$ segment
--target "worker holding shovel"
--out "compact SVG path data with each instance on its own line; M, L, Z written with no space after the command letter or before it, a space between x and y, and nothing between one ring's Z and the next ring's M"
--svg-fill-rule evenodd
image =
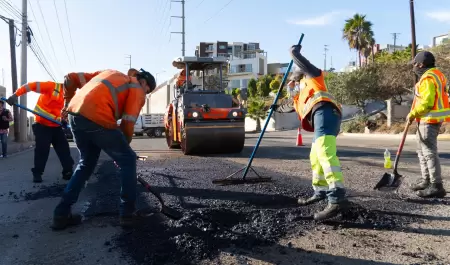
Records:
M450 122L450 110L447 84L447 79L443 73L436 68L434 55L426 50L418 53L412 62L414 72L420 79L415 87L415 96L411 110L407 117L410 124L416 119L418 126L416 134L417 147L417 151L421 169L422 179L417 183L410 187L420 197L426 198L431 197L441 198L445 196L446 192L443 186L441 172L441 168L437 146L437 140L442 122Z
M340 130L342 115L341 106L328 91L327 87L324 80L324 73L313 65L304 57L300 53L301 45L294 45L291 50L291 55L298 68L294 73L293 77L288 85L295 88L296 93L290 101L283 105L271 105L274 111L282 113L292 112L296 111L301 121L302 130L314 132L314 137L310 154L310 160L313 173L313 179L312 183L314 191L314 195L308 199L300 198L297 202L301 205L307 205L321 201L328 197L328 206L322 211L314 214L314 220L322 220L334 217L344 210L348 206L348 202L345 196L345 190L343 182L343 177L339 160L336 154L336 138Z
M136 197L136 158L136 154L129 145L132 140L135 122L145 102L146 96L156 88L155 78L149 73L141 69L135 78L114 70L102 71L88 82L77 92L66 93L73 96L64 99L67 107L68 116L75 142L80 153L80 160L76 169L62 195L61 202L55 207L52 228L57 231L72 225L78 225L81 221L81 215L71 213L71 207L78 199L79 194L96 167L100 154L102 150L112 158L120 168L121 189L120 196L120 225L125 226L133 225ZM117 122L121 118L120 130L117 126ZM66 87L75 89L76 85Z

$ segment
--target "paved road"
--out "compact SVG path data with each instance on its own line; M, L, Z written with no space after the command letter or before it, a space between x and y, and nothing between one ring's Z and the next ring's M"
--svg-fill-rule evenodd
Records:
M61 167L55 154L52 150L42 185L31 184L31 171L33 151L28 151L0 161L0 264L133 264L137 262L149 264L148 255L159 250L156 241L167 249L174 248L172 255L176 257L198 258L202 251L206 251L204 242L194 243L204 237L195 237L191 240L177 238L176 234L186 235L180 230L172 230L165 226L159 228L154 222L151 228L125 233L118 227L116 218L118 183L114 170L106 157L102 157L97 171L81 195L74 211L82 211L87 217L83 226L56 233L49 229L53 209L65 184L60 178ZM259 134L247 134L246 147L241 155L217 155L205 157L183 157L178 150L167 150L164 139L158 139L142 137L133 140L132 145L138 154L151 156L149 161L139 165L141 172L151 171L162 176L150 175L159 190L171 204L181 204L186 209L194 209L191 213L198 213L204 203L235 209L251 203L272 204L270 211L281 207L275 200L282 194L297 195L310 186L310 177L308 157L311 134L303 134L304 146L300 147L295 146L296 131L267 132L253 164L258 171L284 181L273 188L269 186L247 186L236 188L221 188L203 187L205 179L223 176L245 165ZM399 140L356 139L349 137L338 137L339 151L351 196L360 197L361 203L370 203L382 210L389 211L396 207L405 207L409 213L430 210L425 206L413 206L409 204L386 205L361 197L385 170L382 168L384 148L388 148L394 154ZM301 241L289 240L289 244L309 252L297 251L289 255L294 261L279 259L256 253L226 255L222 253L209 264L287 264L298 264L295 260L312 258L325 262L334 262L339 255L338 264L406 264L418 259L405 255L395 254L374 258L371 248L366 254L349 250L343 247L342 251L321 250L317 245L307 245ZM400 171L411 177L418 174L417 159L414 152L414 142L407 140ZM450 175L450 142L440 142L445 177ZM283 241L287 234L267 231L263 233L268 238ZM182 246L163 243L166 235L171 233ZM154 209L156 202L151 197L139 197ZM247 210L248 214L261 217L262 210ZM221 241L214 241L217 247L231 247ZM239 238L230 245L234 246L250 238ZM237 197L249 199L243 204L237 204ZM318 234L312 233L310 240L320 240ZM366 263L370 260L377 260L390 263ZM286 186L284 180L293 181L292 187ZM310 221L305 221L308 231L312 230ZM186 227L185 223L174 223L175 227ZM78 160L76 149L73 148L74 159ZM163 260L167 257L161 253L161 257L151 256ZM440 259L450 258L441 252ZM273 196L265 198L262 191ZM326 244L334 244L332 240L325 240ZM157 234L156 229L168 234ZM278 248L289 248L279 243ZM269 214L271 220L277 218ZM277 221L288 227L283 221ZM286 202L287 198L279 197ZM304 212L298 214L303 217Z

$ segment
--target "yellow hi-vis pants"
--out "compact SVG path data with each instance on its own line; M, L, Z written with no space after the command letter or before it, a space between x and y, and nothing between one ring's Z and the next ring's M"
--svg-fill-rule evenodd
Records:
M336 136L330 135L326 135L316 138L312 144L310 155L310 160L312 169L313 177L312 184L315 192L325 192L330 189L339 188L344 188L343 181L343 176L339 160L336 154L337 149L336 146Z

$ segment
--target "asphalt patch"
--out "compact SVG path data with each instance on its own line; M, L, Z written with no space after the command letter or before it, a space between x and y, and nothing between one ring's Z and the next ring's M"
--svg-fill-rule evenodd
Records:
M219 159L183 157L175 160L145 161L139 166L139 170L156 191L160 192L168 205L182 211L183 219L175 221L158 214L151 214L141 218L133 229L125 230L111 240L113 247L120 249L124 256L131 259L138 264L175 264L182 265L198 264L201 260L214 258L224 249L246 250L250 251L256 247L276 244L280 239L290 235L301 236L317 227L317 223L312 218L313 214L326 206L324 202L305 207L297 207L296 202L297 196L311 195L310 182L303 182L275 172L265 172L279 180L273 183L219 187L211 184L212 178L221 175L225 176L240 166ZM352 203L350 209L343 214L324 223L334 230L344 227L354 227L364 229L379 229L394 230L419 220L413 216L388 214L381 211L374 211L362 204ZM92 199L85 211L85 215L98 218L105 213L112 213L118 215L120 184L113 162L107 161L101 165L97 175L98 181L91 186ZM157 200L140 187L138 202L138 208L146 208L156 213L158 208ZM405 206L406 202L399 202L396 206L400 209Z

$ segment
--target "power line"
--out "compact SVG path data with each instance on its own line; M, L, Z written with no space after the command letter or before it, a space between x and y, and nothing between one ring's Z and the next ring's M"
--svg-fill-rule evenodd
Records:
M195 7L197 8L206 0L201 0L201 2Z
M75 54L74 49L72 38L70 25L69 20L68 12L67 9L66 0L64 0L64 4L66 15L67 22L68 26L70 39L73 55L74 59L74 63L76 64L76 58Z
M47 68L42 61L42 60L38 54L37 53L33 45L30 45L30 48L42 66L50 77L55 81L56 81L52 74L50 72Z
M232 0L231 0L228 2L220 9L213 15L211 17L204 21L205 24L207 22L216 16L222 11L232 2L234 1Z
M7 10L14 16L15 16L19 19L23 18L22 17L22 15L20 11L9 3L8 1L4 0L0 0L3 7Z
M58 68L60 68L59 66L59 62L56 55L55 50L53 46L53 42L51 40L50 35L48 31L48 28L46 24L45 18L42 11L39 1L39 0L37 1L39 10L44 23L44 24L48 38L49 42L53 52L53 54L55 58Z
M72 65L69 54L68 55L67 48L65 42L63 33L60 22L59 18L58 11L56 4L56 0L53 1L53 2L58 23L61 35L63 42L64 47L66 54L66 55L68 59L70 64Z

